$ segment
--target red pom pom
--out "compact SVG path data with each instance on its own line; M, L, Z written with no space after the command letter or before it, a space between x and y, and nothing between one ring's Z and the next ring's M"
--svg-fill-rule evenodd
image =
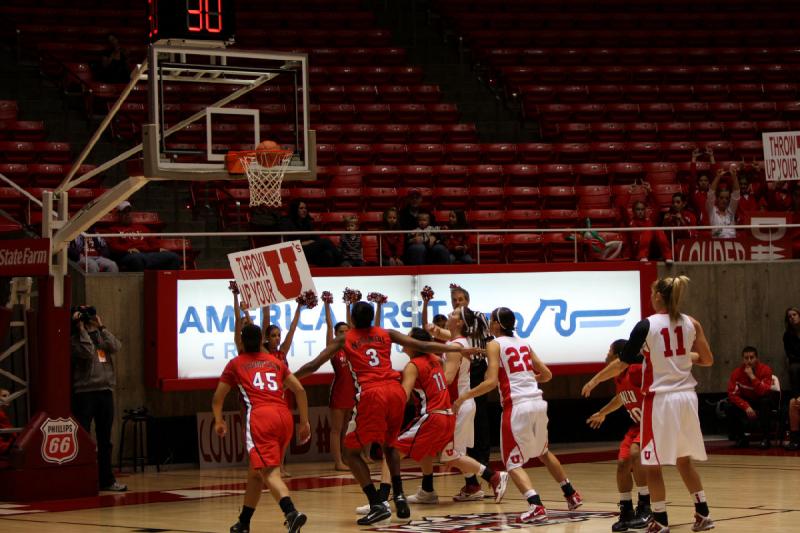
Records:
M348 286L343 293L343 302L348 304L352 304L357 302L361 300L363 294L359 290L351 289Z
M333 296L331 292L329 291L323 291L321 295L321 298L324 303L328 304L332 304L333 302Z
M461 286L455 283L451 283L449 286L450 290L452 291L454 290L463 289Z
M229 290L234 294L239 294L239 291L237 283L234 279L229 282Z
M422 295L423 300L430 300L434 297L434 292L431 287L426 285L427 286L424 286L421 292L421 297Z
M318 299L316 293L312 290L310 290L300 294L296 299L297 305L302 305L310 309L314 307L318 304Z
M388 297L378 292L372 292L368 294L367 299L368 301L377 303L382 304L386 303L388 301Z

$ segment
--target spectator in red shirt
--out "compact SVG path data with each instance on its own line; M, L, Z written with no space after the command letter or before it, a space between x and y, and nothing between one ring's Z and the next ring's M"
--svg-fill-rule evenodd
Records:
M395 233L397 234L385 234L381 235L381 247L383 259L383 263L392 266L403 266L403 261L405 234ZM396 207L392 207L385 210L383 214L383 223L382 230L395 231L403 229L398 222L398 211Z
M672 203L668 212L664 213L661 225L665 227L676 228L681 227L694 226L698 225L696 216L692 211L687 208L687 198L685 194L681 193L675 193L672 197ZM696 238L697 234L697 230L682 230L680 231L674 231L674 240L680 239Z
M451 263L455 263L470 264L474 262L469 252L469 235L466 233L445 233L445 245L450 253L450 257ZM454 210L449 213L448 223L446 229L458 230L469 229L467 222L466 215L463 210Z
M775 406L775 395L771 392L773 371L769 366L759 361L757 348L747 345L742 352L743 363L732 372L728 387L728 396L730 403L728 414L731 435L737 442L737 447L746 447L750 444L744 432L745 426L748 422L758 422L762 432L761 449L767 449L771 445L768 437L772 420L772 411Z
M176 270L181 268L181 260L178 255L161 247L161 242L159 238L146 236L151 231L147 226L133 222L131 217L132 207L131 203L127 201L122 201L117 208L119 217L118 224L109 228L110 233L128 234L123 237L108 238L107 241L111 257L118 265L122 271L139 272L146 270Z
M672 263L673 259L671 247L663 230L645 229L647 230L629 232L631 248L636 258L642 261L648 261L653 243L667 263ZM623 200L620 206L623 218L629 227L636 227L647 228L657 226L647 212L648 205L641 200L633 202L632 209L632 216L628 214L627 206L632 195L639 192L642 187L647 194L646 198L649 204L651 202L650 185L645 180L641 185L633 184L627 197L623 194Z
M758 192L757 184L751 183L749 176L744 172L740 172L738 176L740 187L740 197L737 209L737 218L740 222L745 223L749 220L752 212L759 211L764 211L767 207L767 202Z

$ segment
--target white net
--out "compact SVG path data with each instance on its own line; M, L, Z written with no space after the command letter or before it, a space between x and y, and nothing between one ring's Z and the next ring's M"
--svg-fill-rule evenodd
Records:
M269 207L281 207L281 185L286 170L292 157L292 152L283 150L259 150L241 153L240 160L249 182L251 207L263 205Z

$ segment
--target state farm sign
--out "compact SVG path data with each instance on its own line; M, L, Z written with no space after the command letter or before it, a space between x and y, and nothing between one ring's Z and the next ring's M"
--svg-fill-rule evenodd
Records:
M0 276L47 276L49 272L49 263L50 243L49 239L22 239L18 240L0 240Z

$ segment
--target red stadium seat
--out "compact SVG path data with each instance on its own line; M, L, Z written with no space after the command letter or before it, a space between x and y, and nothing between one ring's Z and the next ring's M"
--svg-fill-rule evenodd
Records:
M589 103L577 103L572 105L573 120L579 122L599 122L605 118L607 108L614 107L621 105L625 106L626 104L611 104ZM612 120L619 121L625 120L617 117L608 117Z
M592 137L592 130L590 125L586 123L563 123L556 126L556 135L561 142L570 143L581 143L591 141Z
M370 165L362 167L363 179L363 183L369 187L393 187L399 184L399 172L397 166L387 165Z
M673 193L674 194L683 192L680 184L674 183L676 184L657 184L652 186L652 196L655 203L660 209L668 209L671 205Z
M674 104L663 102L644 102L639 105L641 120L647 121L660 122L668 121L672 120L675 112L674 108Z
M334 187L326 188L326 198L330 200L329 208L334 208L342 210L350 210L357 211L361 209L363 198L363 190L359 187Z
M450 143L463 143L478 142L479 138L475 124L456 123L458 124L442 124L445 142Z
M578 217L576 209L542 209L542 218L544 226L552 228L575 227Z
M517 234L508 234L505 238L505 253L508 263L517 263L540 262L544 260L544 254L543 237L541 234L529 233L521 233Z
M630 160L637 162L656 161L660 160L662 153L660 143L648 142L632 142L627 145L628 152L630 156Z
M365 263L368 265L378 265L380 261L379 254L379 239L377 235L362 235L361 238L363 255Z
M539 143L519 143L517 146L517 151L519 162L526 164L551 163L555 161L555 153L551 144Z
M309 211L313 213L327 210L327 202L325 189L320 188L302 187L290 188L291 194L291 200L299 199L306 203Z
M554 150L557 155L557 160L561 163L578 163L586 161L590 158L590 148L588 144L582 143L563 143L554 145Z
M355 104L370 103L374 103L378 101L378 92L375 85L345 85L343 92L348 102Z
M578 197L578 208L606 208L610 207L611 195L609 185L583 185L575 188L575 191Z
M741 110L745 118L752 120L774 120L778 118L778 111L775 102L768 102L762 101L760 102L745 102L741 104Z
M735 141L733 144L733 151L737 159L748 160L758 160L763 158L763 150L762 141L758 140L750 140L748 141Z
M500 263L504 262L504 236L501 234L480 234L475 237L470 236L470 243L472 248L476 250L476 255L478 263Z
M674 120L679 121L700 121L708 119L708 104L703 102L688 102L677 102L673 104Z
M40 152L34 149L34 143L29 142L7 141L0 141L0 161L11 163L31 163L37 160L43 161Z
M359 214L360 227L364 230L378 230L383 228L383 211L367 211ZM370 207L374 207L371 204Z
M470 201L469 190L465 187L437 187L433 189L433 199L436 205L441 209L445 209L449 210L456 209L466 209Z
M608 165L608 170L613 184L631 184L638 180L642 179L645 175L642 163L622 162L624 163L613 163Z
M473 143L452 143L444 146L447 161L452 164L464 165L477 164L481 163L481 148L479 144Z
M411 162L424 165L434 165L443 164L445 161L444 146L440 144L428 143L422 144L411 144L407 145L407 148Z
M340 164L359 165L371 164L373 161L373 154L372 145L360 143L347 143L336 145L337 158Z
M616 227L619 222L618 210L610 207L581 207L578 212L579 219L582 221L589 220L592 228L601 228Z
M516 162L517 158L517 145L512 143L492 143L488 144L480 144L482 158L485 163L496 164L511 164Z
M480 165L472 165L468 166L468 174L470 182L476 186L493 187L497 187L502 186L504 182L503 167L499 165L488 165L482 164Z
M405 144L387 143L381 143L377 144L373 144L372 149L375 163L381 165L401 165L408 162L407 146Z
M576 182L582 185L607 185L609 182L609 176L607 166L601 163L584 163L584 164L573 165L573 171L576 177Z
M416 143L441 143L445 142L444 129L441 124L412 124L408 126L409 128L409 139Z
M724 129L727 137L732 140L752 140L756 138L757 127L755 122L747 121L736 121L734 122L729 122L724 125Z
M628 140L637 142L642 141L654 141L658 140L659 132L659 125L653 122L633 122L625 125L625 132Z
M354 143L367 144L375 142L375 139L377 135L378 127L373 124L345 124L341 125L341 134L342 138L345 143Z
M662 141L677 141L689 139L692 137L692 126L690 122L667 122L659 124L658 129L659 136Z
M542 217L542 211L531 209L509 209L505 211L504 218L506 226L512 229L517 229L536 228L540 226Z
M342 142L343 138L342 134L343 132L343 126L339 124L318 124L314 127L317 135L316 139L318 143L331 144ZM348 142L351 142L351 139L347 139Z
M318 213L320 218L319 223L322 230L329 231L334 231L345 230L345 220L351 217L358 217L358 213L354 211L338 211Z
M462 165L437 165L432 168L435 178L436 184L441 187L465 187L468 185L467 172L467 167Z
M405 124L375 124L375 135L382 143L389 143L404 144L408 142L411 132L411 125Z
M595 142L590 145L590 149L595 161L609 163L625 161L629 157L625 143L619 142Z
M575 209L577 202L576 189L572 186L544 186L539 188L542 201L543 207L550 209Z
M468 211L466 215L468 223L473 227L479 229L501 229L504 225L504 214L502 210L496 209L492 209L488 210L478 210Z
M498 186L473 186L469 188L469 195L471 199L471 204L473 209L480 210L490 209L495 210L499 210L503 208L504 192L503 188Z
M665 160L677 162L686 161L687 157L687 154L691 154L698 145L692 141L675 141L669 142L662 143Z
M529 186L506 186L503 193L507 209L533 209L540 207L540 192L537 187Z
M708 115L711 120L718 121L723 121L740 120L742 112L740 103L736 102L710 102L708 105Z
M664 162L653 162L649 163L644 163L643 168L647 177L647 181L652 185L667 183L675 183L677 179L677 168L674 163Z
M402 184L407 187L431 187L432 168L427 165L421 165L416 164L412 165L405 165L397 167L400 175ZM401 192L401 197L405 196Z
M368 208L381 211L394 206L398 206L398 197L396 188L392 187L368 187L364 189L364 203Z
M558 233L545 233L543 236L543 242L545 250L546 258L548 262L576 262L580 257L581 250L580 246L576 244L576 240L573 235L569 235L572 239L568 239L568 234Z

